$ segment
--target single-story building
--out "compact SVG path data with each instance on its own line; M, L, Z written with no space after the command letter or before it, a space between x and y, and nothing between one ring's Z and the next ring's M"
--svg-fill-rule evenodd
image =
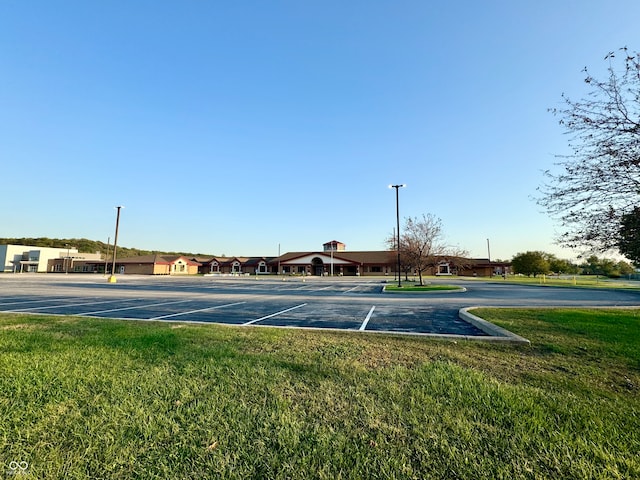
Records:
M510 272L510 262L497 262L486 259L468 259L465 263L464 267L459 268L456 275L465 276L470 276L487 277L496 275L500 276Z
M216 256L212 257L193 257L191 260L200 264L198 273L212 275L220 274L221 275L261 274L277 273L277 268L270 265L274 257L223 257Z
M99 251L93 254L89 253L71 253L68 255L61 258L57 258L49 259L47 267L47 272L58 273L104 273L105 269L106 263Z
M334 240L323 244L323 251L307 251L289 252L277 257L258 256L254 257L201 256L189 258L185 256L156 254L116 259L115 274L176 275L208 274L213 275L251 275L270 274L326 276L388 276L393 277L397 275L397 252L392 250L372 251L347 251L344 243ZM99 253L92 254L80 253L74 248L57 249L10 245L0 245L0 262L5 270L10 267L12 271L38 271L80 273L111 273L112 261L103 259ZM426 270L423 275L452 275L485 277L509 273L510 262L493 262L488 259L466 259L441 257L434 266ZM401 270L401 274L414 276L417 272Z
M397 253L393 251L332 251L328 253L324 252L291 252L271 260L271 267L283 274L295 274L321 276L325 275L348 276L397 276ZM435 266L427 268L422 274L426 276L444 276L451 275L488 277L494 275L501 275L509 269L509 263L501 262L492 262L488 259L450 259L443 256ZM408 274L413 275L418 272L407 272L401 267L402 275Z
M348 276L377 276L392 275L395 271L395 260L394 252L388 251L356 251L352 252L331 250L319 252L290 252L271 260L271 267L283 274L296 274L321 276L325 275Z
M115 274L136 274L159 275L186 275L197 274L200 264L184 256L151 254L153 255L138 256L120 259L116 258L115 267ZM111 264L108 264L108 270L111 270Z

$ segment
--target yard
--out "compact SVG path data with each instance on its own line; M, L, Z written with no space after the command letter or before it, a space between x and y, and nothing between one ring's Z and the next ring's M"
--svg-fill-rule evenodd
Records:
M120 478L313 479L574 478L640 478L640 310L528 310L494 309L473 312L531 340L530 347L432 340L418 337L288 329L254 328L27 315L0 314L0 463L7 474L21 474L20 478Z

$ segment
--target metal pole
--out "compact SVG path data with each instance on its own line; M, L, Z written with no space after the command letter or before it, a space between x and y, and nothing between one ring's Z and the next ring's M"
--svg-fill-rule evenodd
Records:
M120 211L123 206L116 206L117 214L115 232L113 252L113 256L112 269L111 275L109 278L109 283L116 283L115 271L116 263L116 253L118 234L119 225Z
M398 287L401 288L401 274L400 269L401 271L400 238L400 231L399 208L399 188L405 187L405 184L399 184L395 185L390 185L390 188L395 188L396 192L396 202L397 236L397 261L398 283Z
M396 195L396 199L397 233L397 257L398 279L398 287L401 288L401 273L400 238L400 234L399 211L399 187L395 185Z
M396 227L394 227L393 230L393 238L394 248L398 249L397 248L397 240L396 231ZM395 283L396 279L397 272L394 272L394 281Z
M333 259L334 245L332 241L331 250L331 263L330 274L332 278L334 274L334 266Z

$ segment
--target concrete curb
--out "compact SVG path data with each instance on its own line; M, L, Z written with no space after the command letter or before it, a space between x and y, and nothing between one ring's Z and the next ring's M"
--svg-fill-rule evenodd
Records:
M435 290L413 291L392 291L386 292L387 284L382 289L382 293L397 294L431 294L442 293L446 294L455 293L462 293L467 292L466 287L457 287L453 289L445 290Z
M474 307L469 307L461 309L458 314L461 319L473 325L489 335L489 337L475 337L479 340L482 340L494 342L502 342L516 344L522 344L531 345L530 341L507 330L491 323L481 318L470 313L472 309L483 308L479 306Z

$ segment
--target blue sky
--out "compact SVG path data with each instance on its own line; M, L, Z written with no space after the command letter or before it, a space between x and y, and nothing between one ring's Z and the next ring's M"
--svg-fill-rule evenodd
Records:
M401 218L429 213L441 218L447 239L477 257L486 257L489 238L492 258L506 259L523 250L544 250L569 259L576 255L553 244L558 227L532 200L543 180L542 171L553 167L556 154L568 153L567 136L547 109L559 105L562 93L577 99L585 93L582 70L587 65L595 75L606 70L605 53L623 46L640 50L640 1L494 1L208 1L116 0L107 2L0 0L0 157L3 206L0 210L0 237L81 237L105 241L114 234L116 205L123 205L118 244L137 248L233 255L275 255L280 251L318 250L325 241L340 240L351 250L380 250L395 226L395 195L389 183L407 183L400 193Z

